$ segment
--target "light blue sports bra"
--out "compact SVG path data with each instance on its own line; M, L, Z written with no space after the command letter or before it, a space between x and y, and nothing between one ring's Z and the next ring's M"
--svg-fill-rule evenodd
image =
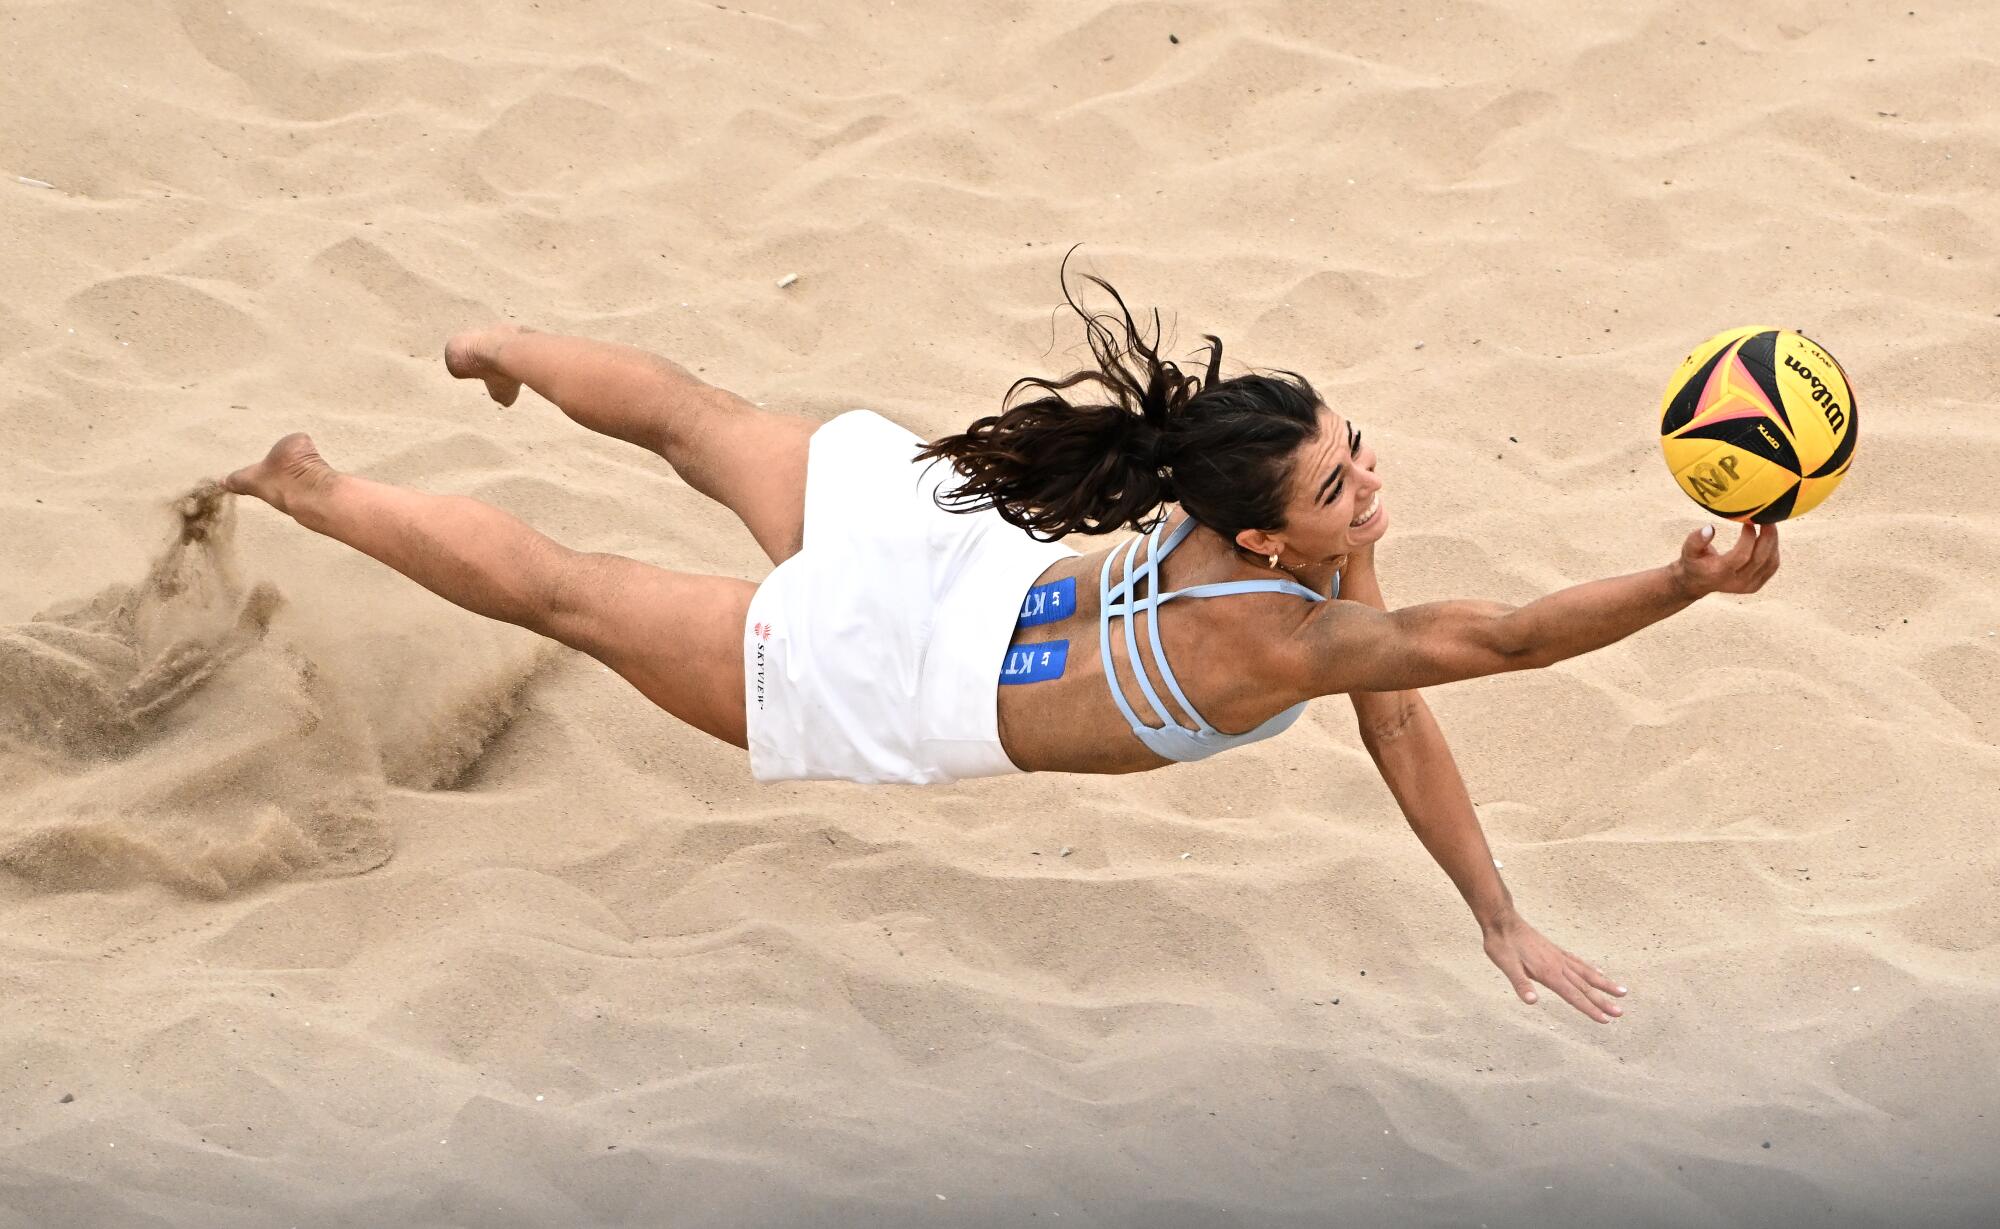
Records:
M1159 593L1159 565L1191 534L1196 521L1186 517L1162 543L1166 523L1108 554L1100 578L1100 645L1103 665L1111 694L1136 735L1146 747L1164 759L1183 762L1201 759L1227 749L1271 737L1292 726L1306 707L1306 701L1290 707L1244 734L1228 734L1209 725L1187 698L1168 664L1159 634L1158 607L1178 598L1210 598L1244 593L1289 592L1317 603L1325 597L1291 580L1269 579L1210 583ZM1132 668L1144 697L1163 726L1144 725L1123 691L1112 651L1112 619L1124 617L1123 632ZM1144 668L1134 623L1145 613L1152 612L1151 649L1160 677L1197 728L1181 726L1162 703ZM1122 554L1124 576L1114 585L1111 570ZM1143 544L1147 554L1134 573L1134 562ZM1336 573L1333 593L1338 594L1339 578ZM1142 586L1147 596L1136 596Z

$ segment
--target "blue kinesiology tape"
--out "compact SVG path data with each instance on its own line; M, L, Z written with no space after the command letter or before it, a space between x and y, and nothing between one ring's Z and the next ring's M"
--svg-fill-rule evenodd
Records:
M1036 586L1030 589L1024 598L1017 623L1017 628L1026 628L1062 620L1068 617L1075 609L1076 582L1074 576Z
M999 680L1000 685L1026 684L1057 678L1064 672L1069 644L1066 639L1041 643L1016 646L1008 649Z

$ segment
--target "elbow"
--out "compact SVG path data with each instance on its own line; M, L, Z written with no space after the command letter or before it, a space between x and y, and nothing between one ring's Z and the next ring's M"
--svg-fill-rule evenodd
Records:
M1486 648L1494 664L1491 673L1507 673L1544 668L1557 660L1549 654L1545 645L1520 618L1520 608L1509 608L1490 622Z

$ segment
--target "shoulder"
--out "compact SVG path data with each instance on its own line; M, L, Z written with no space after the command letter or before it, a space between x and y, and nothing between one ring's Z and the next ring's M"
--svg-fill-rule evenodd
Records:
M1315 603L1291 634L1270 645L1274 668L1303 696L1319 696L1350 691L1352 666L1378 656L1382 642L1390 633L1390 618L1381 608L1346 597L1347 578L1343 576L1343 597Z

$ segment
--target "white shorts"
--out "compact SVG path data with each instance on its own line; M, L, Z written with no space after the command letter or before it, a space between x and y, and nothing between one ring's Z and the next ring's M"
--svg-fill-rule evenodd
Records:
M928 783L1019 772L1000 747L997 718L997 680L1026 592L1052 563L1076 553L1059 544L1038 542L991 511L956 515L937 507L933 495L955 476L947 462L919 465L913 459L920 437L870 411L852 411L823 424L810 439L802 550L773 570L752 597L744 633L747 724L752 773L757 780L836 779L864 782Z

